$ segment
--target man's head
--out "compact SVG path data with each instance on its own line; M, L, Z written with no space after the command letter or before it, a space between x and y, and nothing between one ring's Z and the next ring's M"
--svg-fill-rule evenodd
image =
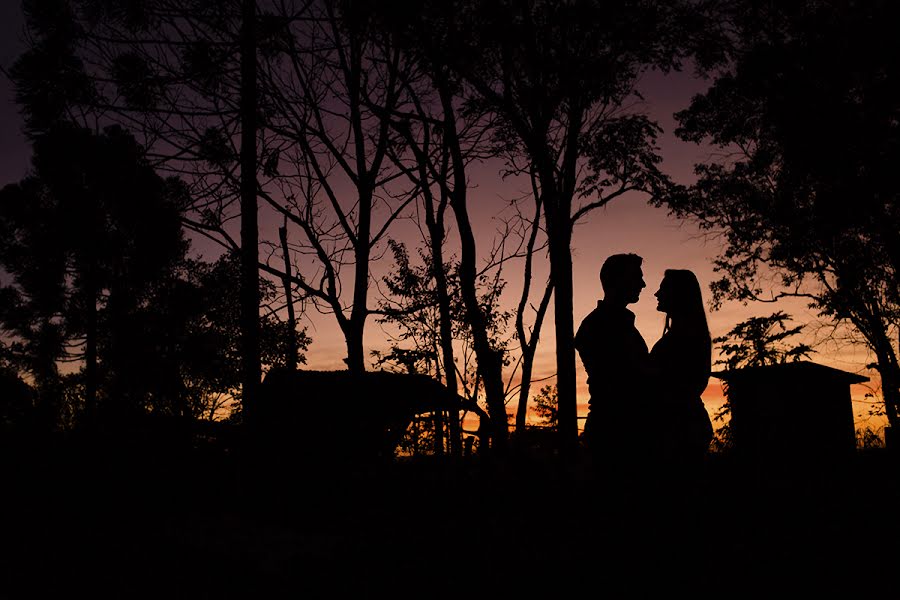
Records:
M637 302L641 292L646 285L644 281L641 267L643 258L635 254L628 253L626 254L616 254L608 257L602 266L599 274L604 293L604 300L625 305Z

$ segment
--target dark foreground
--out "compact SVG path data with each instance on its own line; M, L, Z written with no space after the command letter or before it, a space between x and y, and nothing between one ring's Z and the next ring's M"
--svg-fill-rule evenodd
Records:
M318 473L290 465L251 468L232 454L211 450L146 454L106 448L53 444L4 449L0 554L0 598L175 598L514 597L679 597L683 591L706 597L778 597L844 590L853 597L898 597L900 482L897 462L882 451L860 454L841 469L793 470L774 475L742 469L725 456L711 459L702 487L691 501L680 502L664 489L612 499L608 490L595 489L584 465L560 469L554 462L533 457L491 462L474 460L456 465L432 459L345 473Z

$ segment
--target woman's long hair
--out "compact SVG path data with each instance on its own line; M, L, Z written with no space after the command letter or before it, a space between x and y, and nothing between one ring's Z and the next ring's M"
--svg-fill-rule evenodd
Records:
M710 336L701 289L698 279L692 271L683 269L669 269L665 271L663 281L667 288L667 298L668 310L666 316L665 332L671 328L673 313L679 325L679 329L685 328L689 330L704 335L708 340Z

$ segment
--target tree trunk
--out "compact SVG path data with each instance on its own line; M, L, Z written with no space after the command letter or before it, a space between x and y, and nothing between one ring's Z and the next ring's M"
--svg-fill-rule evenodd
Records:
M527 414L531 380L533 372L533 360L534 354L530 348L523 349L522 360L521 378L522 382L519 391L519 395L515 421L515 432L520 440L525 433L527 425Z
M529 340L525 331L524 316L530 292L532 276L532 263L541 210L541 202L537 195L535 219L532 228L532 232L528 243L524 275L525 282L516 315L516 330L522 352L522 375L516 417L516 432L521 440L527 426L527 413L529 396L533 371L534 358L539 341L544 317L553 291L552 283L548 281L536 312L534 324Z
M577 159L579 155L579 136L583 119L583 111L576 101L569 105L569 117L564 144L561 170L557 171L555 155L547 144L546 129L532 137L529 144L540 184L545 214L550 262L550 279L554 289L554 313L557 369L558 417L558 435L560 458L566 463L574 460L577 447L578 433L573 304L573 279L571 245L574 224L572 220L571 209L577 181Z
M292 292L290 280L292 271L290 261L287 239L287 230L286 225L279 228L279 234L284 260L284 271L285 275L282 279L285 294L288 317L287 323L289 336L286 353L286 368L290 371L295 371L297 367L297 358L298 350L296 342L296 322Z
M347 359L347 365L350 372L361 373L365 371L364 334L365 322L368 316L368 310L367 306L371 245L369 234L371 226L371 214L373 190L369 187L360 187L359 192L359 221L357 227L357 238L354 244L354 256L355 264L353 297L351 314L344 331L348 354Z
M97 294L94 283L94 276L90 271L93 267L89 264L85 294L86 325L85 330L85 414L88 425L94 425L96 422L98 409L97 400L99 383L98 364L98 331Z
M455 128L456 123L451 94L445 85L439 87L446 126L444 131L445 141L451 154L453 168L454 186L449 200L456 219L461 245L459 274L461 291L469 325L473 335L473 347L476 355L478 372L482 378L490 421L489 425L492 450L502 454L506 449L508 432L501 354L491 346L487 328L486 318L479 304L477 294L477 257L475 240L467 210L467 184L465 176L465 165Z
M478 369L483 382L490 421L490 429L492 449L501 453L505 451L507 439L507 418L505 406L505 395L502 376L502 363L499 351L491 346L485 317L478 302L476 285L475 242L465 203L455 201L451 204L457 217L461 243L460 284L469 324L473 335L473 345L478 363Z
M889 425L885 435L885 443L887 448L894 453L900 453L900 420L898 420L898 407L900 407L900 373L897 368L885 370L881 375L882 383L882 393Z
M534 358L539 341L543 321L553 289L552 284L548 282L536 314L534 327L531 333L531 340L524 341L524 326L518 324L520 340L523 340L522 347L522 381L519 393L519 403L517 407L516 422L516 431L519 435L524 434L527 424L527 415L528 403L533 372ZM521 312L524 308L524 302L519 308Z
M343 331L348 355L346 361L348 370L354 373L360 373L365 372L365 362L363 338L364 332L364 321L352 318L346 321Z
M242 378L242 398L244 417L250 423L254 422L258 389L261 376L259 349L259 303L257 184L256 174L257 164L257 151L256 147L257 129L256 117L257 97L256 49L255 30L256 8L255 0L242 0L241 53L241 94L240 103L241 137L240 161L241 165L240 199L241 209L241 270L240 307Z
M555 231L548 231L551 268L551 277L554 288L554 310L557 374L558 408L558 426L560 455L563 460L568 461L574 459L578 436L573 303L573 293L570 221L567 214L557 220Z
M445 384L449 392L454 395L458 394L452 334L452 322L450 306L450 297L444 265L443 250L444 231L442 218L436 218L431 194L425 194L425 213L426 225L429 232L431 257L434 272L435 286L438 301L440 346L444 369ZM451 411L449 415L449 454L458 457L462 455L462 447L461 426L458 412L454 415ZM436 430L442 423L435 421Z
M890 345L890 340L887 335L884 335L883 343L877 344L874 349L878 361L877 366L881 380L882 393L886 416L889 424L893 431L900 432L900 366L898 366L897 358Z
M443 274L435 281L438 289L439 314L442 358L444 366L445 384L449 392L454 396L458 395L458 384L456 376L455 355L452 342L452 325L449 296L446 279ZM462 457L462 430L459 413L450 411L449 416L449 451L452 456Z
M561 458L565 463L574 460L577 446L577 408L574 333L572 265L571 248L572 231L571 210L571 195L566 193L566 181L557 181L554 163L542 144L534 144L532 153L540 182L547 234L551 284L553 288L557 376L558 410L558 446Z
M897 439L897 435L900 430L900 364L887 331L887 321L883 315L877 303L872 303L867 312L850 316L850 320L857 329L865 338L868 346L874 353L877 359L876 368L880 375L883 401L886 414L891 433L885 432L886 443L891 443Z
M896 367L885 369L881 375L882 383L882 392L889 424L894 430L900 432L900 418L898 418L898 407L900 407L900 373Z

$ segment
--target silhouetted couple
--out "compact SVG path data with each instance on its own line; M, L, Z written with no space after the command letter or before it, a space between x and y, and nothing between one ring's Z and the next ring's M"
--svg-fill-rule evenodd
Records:
M576 335L576 345L587 373L590 394L589 411L585 427L585 439L600 485L612 492L662 490L683 491L697 483L712 436L712 424L700 397L709 380L711 366L711 341L699 284L695 275L688 270L667 270L657 292L658 310L667 315L663 334L650 351L634 324L635 316L626 306L637 301L645 285L642 269L642 258L634 254L619 254L608 257L601 268L600 276L604 297L582 322Z

